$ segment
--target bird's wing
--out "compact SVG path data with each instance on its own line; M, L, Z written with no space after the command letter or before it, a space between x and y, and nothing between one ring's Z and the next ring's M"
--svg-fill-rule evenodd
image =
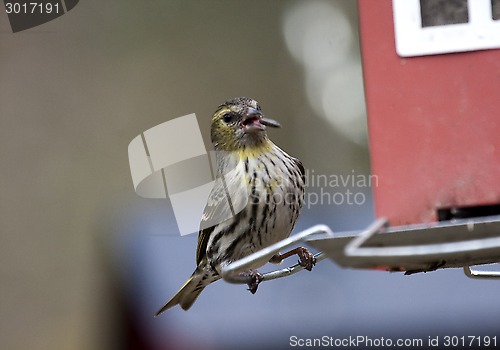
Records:
M297 166L300 172L301 177L304 183L305 183L305 169L302 163L299 159L292 157L293 160Z
M244 184L239 176L235 176L231 174L233 176L219 176L216 180L209 196L201 219L196 257L196 262L198 265L205 256L208 242L211 234L215 229L217 225L227 220L232 218L240 211L244 208L247 202L248 198L246 191L246 186L241 186Z

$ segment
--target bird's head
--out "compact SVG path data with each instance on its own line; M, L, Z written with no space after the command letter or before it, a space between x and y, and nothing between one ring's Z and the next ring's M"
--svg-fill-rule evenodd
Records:
M258 148L266 145L269 141L266 134L266 127L280 127L279 123L271 119L265 118L257 101L250 98L240 97L228 101L218 107L212 118L211 125L211 134L212 142L216 150L227 151L236 151L246 149Z

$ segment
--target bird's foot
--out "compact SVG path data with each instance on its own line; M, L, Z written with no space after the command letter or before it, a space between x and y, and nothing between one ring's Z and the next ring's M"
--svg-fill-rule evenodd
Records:
M255 294L257 290L258 286L263 280L263 275L259 272L256 270L250 270L239 273L241 274L239 275L245 277L250 277L251 279L249 283L248 281L248 290L253 294Z
M311 271L313 267L316 263L316 259L312 253L307 249L303 247L298 247L283 254L278 253L272 256L269 262L277 264L283 260L293 255L298 255L299 259L298 263L306 269L306 270Z
M411 275L417 273L434 271L443 266L446 264L446 261L442 260L444 261L439 261L435 262L432 264L426 269L407 270L405 273L405 275Z
M299 246L297 254L299 257L299 264L305 268L306 270L311 271L313 267L316 263L316 259L313 255L308 249Z

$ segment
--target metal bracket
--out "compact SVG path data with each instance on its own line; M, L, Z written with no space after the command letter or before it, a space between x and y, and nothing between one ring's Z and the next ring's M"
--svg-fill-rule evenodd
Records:
M251 282L251 276L240 276L241 272L249 270L259 262L267 263L271 256L283 249L303 241L321 252L314 255L318 262L328 257L343 267L397 271L405 271L409 273L433 271L439 268L463 268L466 275L471 278L484 279L500 279L500 272L471 270L470 265L476 265L500 262L500 215L473 219L455 220L430 224L389 227L387 219L379 218L359 234L336 237L327 225L317 225L296 234L222 268L222 277L230 283L247 284ZM304 269L299 263L295 265L263 274L263 281L289 276Z
M374 222L366 229L357 236L352 239L345 247L344 251L346 256L365 256L384 255L388 254L385 252L380 252L380 248L361 248L361 245L378 232L384 227L388 225L388 222L386 218L379 218Z
M474 279L500 279L500 271L486 271L472 270L469 266L465 266L464 268L464 272L467 277Z

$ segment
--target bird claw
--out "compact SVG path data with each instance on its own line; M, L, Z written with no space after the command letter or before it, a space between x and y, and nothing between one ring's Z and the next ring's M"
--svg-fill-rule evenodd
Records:
M284 259L289 257L293 255L298 255L299 259L298 264L310 272L315 264L316 264L317 260L311 252L307 249L303 247L298 247L283 254L278 253L273 255L269 261L271 263L277 264L281 263Z
M259 272L256 270L249 270L241 273L240 272L240 276L249 277L251 278L251 281L247 283L248 287L248 290L253 294L255 294L257 290L258 286L263 280L263 275Z
M437 261L431 264L427 269L408 270L403 274L406 275L410 275L423 272L424 273L428 272L435 271L439 268L444 266L445 264L446 266L446 261L442 260L444 261Z
M297 255L299 256L299 260L298 263L307 270L311 271L313 267L313 265L314 267L317 261L313 254L307 249L302 247L299 247L297 251Z

